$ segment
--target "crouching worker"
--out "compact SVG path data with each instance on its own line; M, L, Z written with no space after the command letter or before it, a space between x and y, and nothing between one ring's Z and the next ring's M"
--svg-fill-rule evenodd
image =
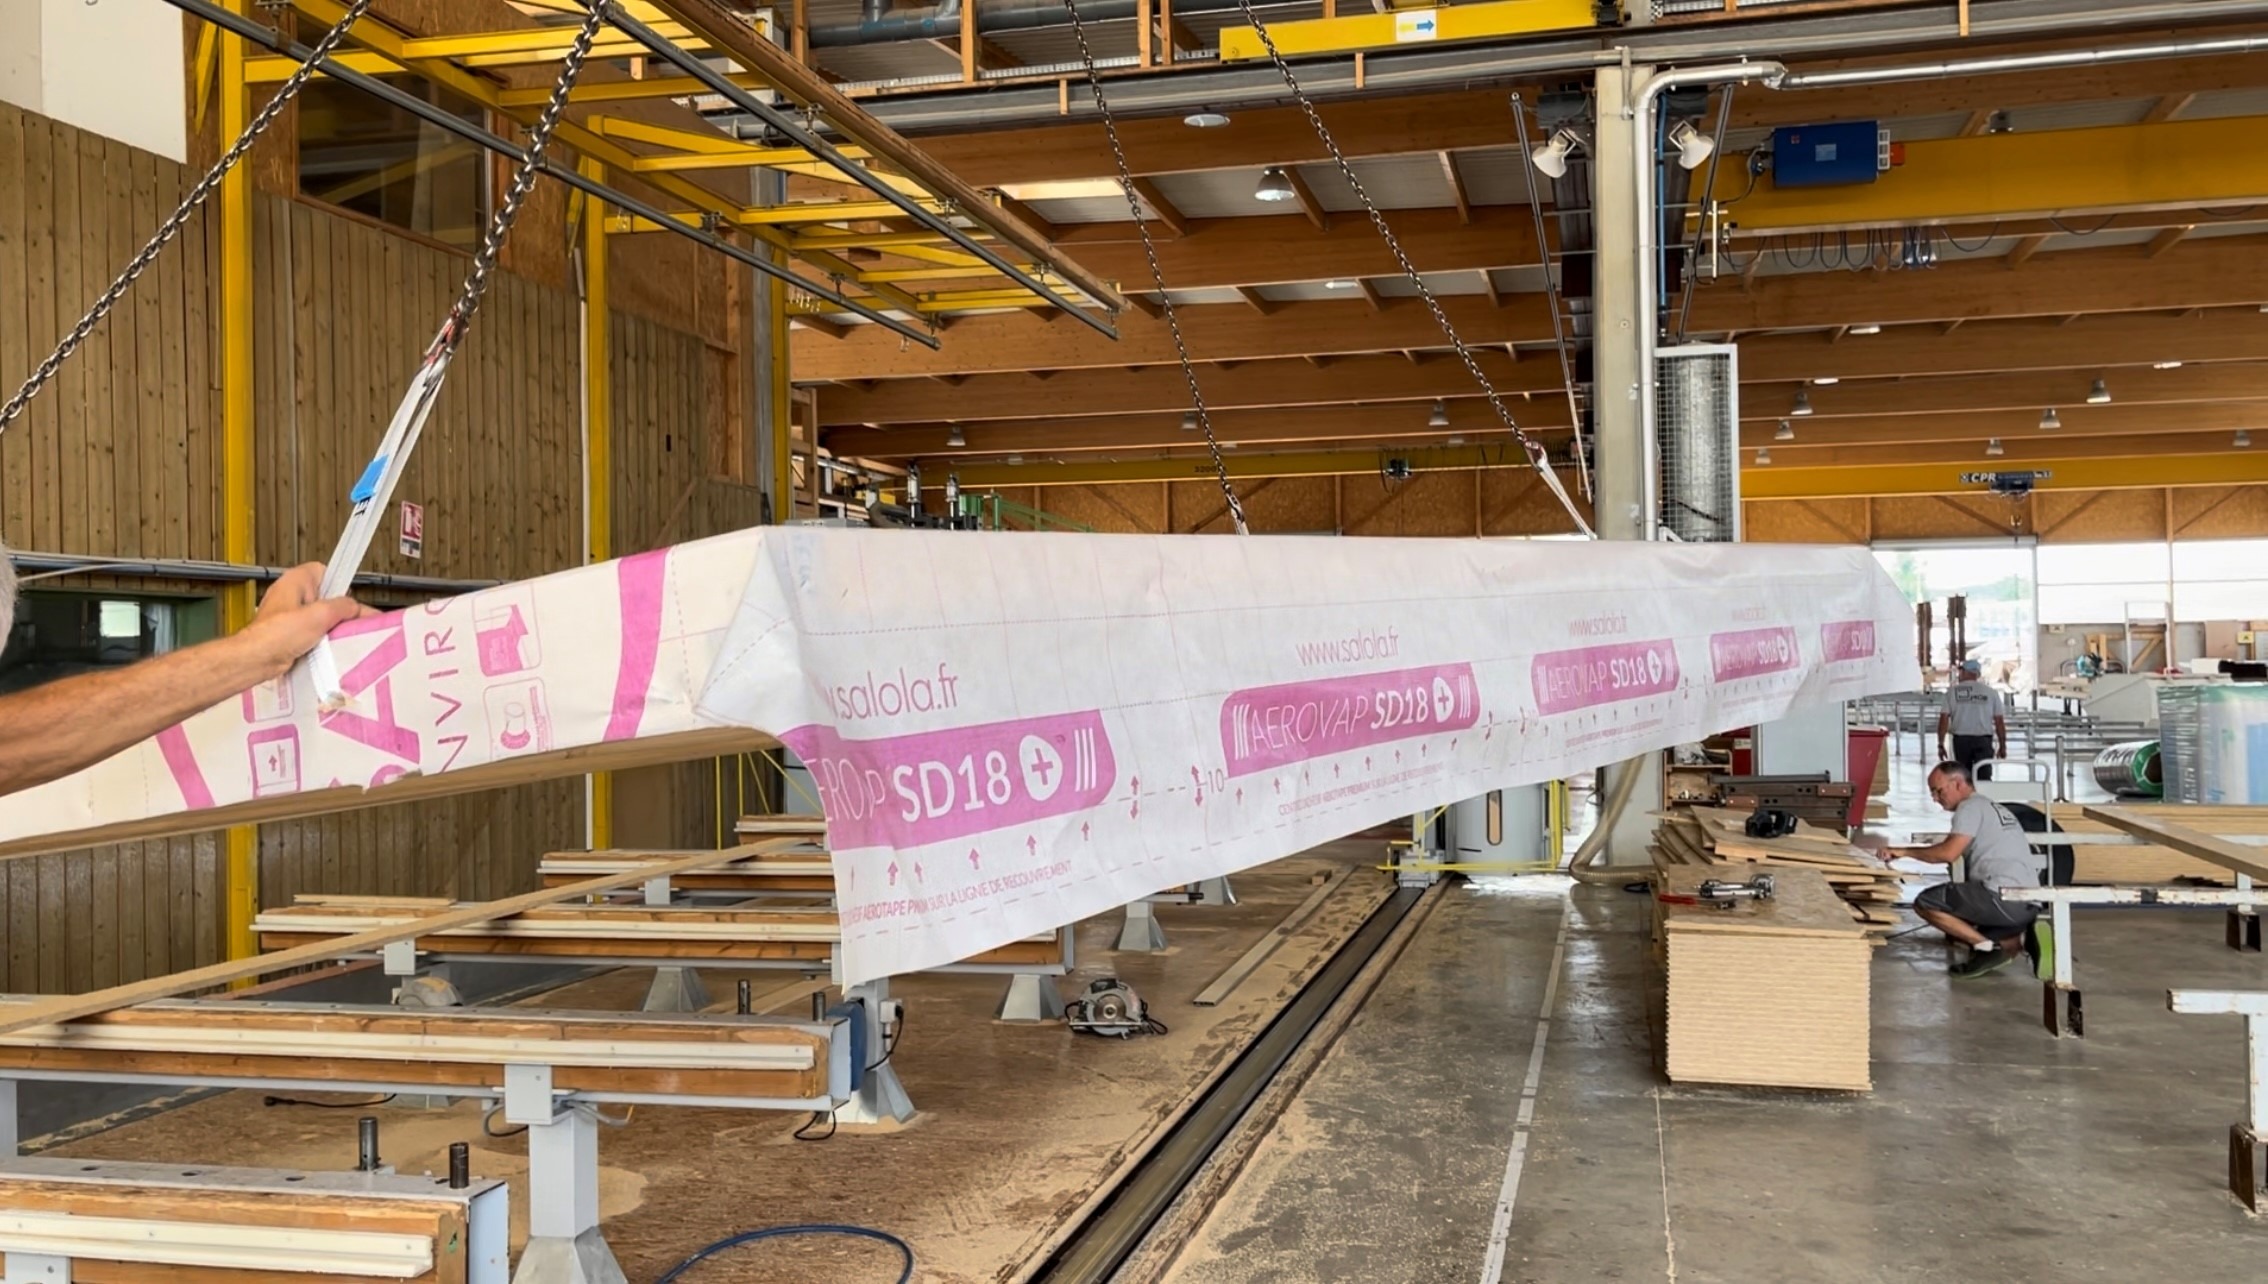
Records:
M1885 858L1906 857L1944 866L1966 858L1966 880L1930 886L1917 896L1912 906L1924 921L1969 947L1968 957L1950 968L1953 977L1964 979L1997 971L2025 953L2028 944L2043 955L2052 947L2041 939L2048 927L2031 904L2004 900L2000 889L2040 886L2041 860L2034 853L2018 818L2007 808L1977 792L1967 767L1949 760L1936 767L1927 778L1932 797L1952 814L1950 834L1930 847L1883 847Z

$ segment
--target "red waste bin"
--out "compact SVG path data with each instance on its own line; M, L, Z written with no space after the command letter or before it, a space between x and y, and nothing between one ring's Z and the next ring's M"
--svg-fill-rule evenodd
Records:
M1889 731L1883 727L1850 727L1847 733L1847 778L1854 786L1846 820L1853 829L1863 824L1867 802L1872 793L1872 785L1878 768L1887 750Z

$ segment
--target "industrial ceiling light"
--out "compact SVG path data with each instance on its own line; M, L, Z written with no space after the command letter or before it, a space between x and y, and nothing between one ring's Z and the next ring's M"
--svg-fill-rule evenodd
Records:
M2095 405L2110 404L2113 399L2105 380L2099 378L2094 380L2087 398L2088 404Z
M1024 462L1024 457L1019 453L1012 453L1005 456L1005 461L1008 465L1015 466L1021 466Z
M1996 438L1988 440L1985 449L1985 454L1989 457L1999 457L2005 454L2004 448L2000 439Z
M2165 360L2152 363L2155 370L2172 370L2182 368L2184 362L2177 360Z
M1353 290L1358 288L1358 283L1352 279L1333 279L1326 282L1326 289L1340 291Z
M1852 326L1849 330L1850 334L1858 336L1869 336L1881 334L1882 325L1872 323Z
M1795 395L1794 401L1790 414L1796 417L1811 416L1814 412L1808 396L1808 390L1799 388Z
M1438 399L1433 402L1427 426L1434 428L1445 428L1451 425L1446 411L1445 402Z
M1445 439L1444 445L1452 447L1458 447L1465 444L1465 438L1461 435L1453 434Z
M1297 194L1286 172L1281 167L1268 167L1263 173L1254 192L1255 199L1265 202L1276 203L1293 200Z
M2251 437L2248 430L2239 428L2234 435L2233 444L2237 449L2249 448L2251 444Z
M2044 430L2055 430L2063 427L2057 408L2051 407L2043 412L2039 422L2039 429Z
M1678 150L1678 162L1683 169L1690 171L1698 168L1706 162L1715 149L1714 141L1702 133L1689 121L1680 120L1670 130L1667 141Z
M1207 109L1194 112L1184 118L1184 124L1189 127L1201 129L1209 129L1222 127L1230 124L1230 117L1223 113Z
M1815 378L1811 381L1814 386L1832 386L1840 383L1840 377L1828 376Z
M1187 432L1199 431L1200 425L1199 418L1195 410L1184 412L1181 422L1181 430Z
M1756 454L1755 462L1759 465L1767 466L1771 464L1771 457L1769 447L1765 448L1759 448Z
M946 439L946 445L951 448L966 448L967 442L963 430L959 425L953 425L949 429Z
M1533 165L1546 176L1557 179L1566 176L1570 154L1581 145L1581 138L1572 128L1562 127L1554 132L1544 147L1535 152L1531 159ZM2268 305L2264 305L2263 310L2268 312Z
M1777 441L1791 441L1796 439L1796 433L1794 427L1790 421L1783 419L1779 423L1773 439Z

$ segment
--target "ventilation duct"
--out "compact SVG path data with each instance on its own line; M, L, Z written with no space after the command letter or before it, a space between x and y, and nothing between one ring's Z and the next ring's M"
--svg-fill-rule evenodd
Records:
M1737 542L1740 537L1737 349L1730 345L1681 345L1656 351L1656 412L1659 446L1660 527L1681 541L1700 543Z

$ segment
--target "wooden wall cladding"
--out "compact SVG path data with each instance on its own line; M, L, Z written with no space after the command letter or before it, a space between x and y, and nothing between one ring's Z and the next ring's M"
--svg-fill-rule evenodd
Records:
M196 216L0 444L0 538L18 549L101 556L221 559L217 215ZM468 258L321 207L262 194L254 205L255 556L271 565L326 557L345 514L345 499L462 280ZM569 292L507 273L496 277L398 493L426 506L424 558L404 559L389 520L365 565L373 571L472 579L522 578L572 565L581 559L579 306ZM179 199L188 180L178 165L0 105L0 378L17 379L47 352ZM223 875L219 837L211 833L0 863L0 989L17 992L79 991L218 961L222 951ZM489 899L533 887L540 854L581 843L582 784L565 781L261 827L261 903L281 904L303 891ZM723 480L704 369L736 372L703 338L616 312L617 553L752 525L761 515L755 490ZM694 846L714 840L718 766L704 762L623 774L617 804L645 824L633 841ZM732 291L712 287L672 306L719 313L698 329L729 337ZM175 582L100 581L101 586L199 592Z

